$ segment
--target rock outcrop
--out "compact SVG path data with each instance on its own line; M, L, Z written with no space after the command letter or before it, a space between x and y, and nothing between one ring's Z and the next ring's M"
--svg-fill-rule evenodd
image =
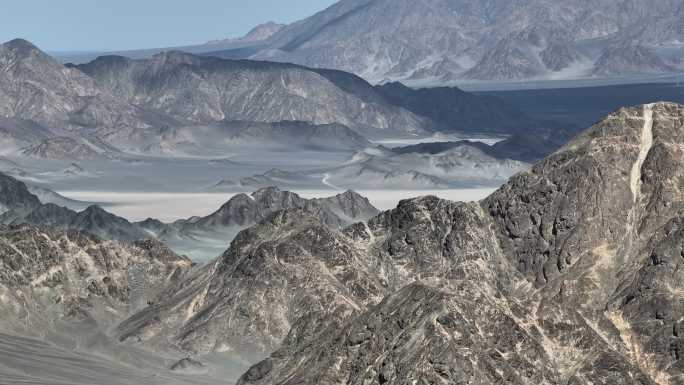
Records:
M350 317L304 317L296 323L280 349L244 374L239 384L287 384L292 378L303 384L511 383L516 384L678 384L682 382L682 294L681 271L684 236L682 232L684 143L684 106L666 102L618 110L527 172L520 174L479 204L452 203L429 197L402 202L398 208L344 231L362 249L376 258L375 273L387 283L387 293L382 302Z
M341 83L340 76L296 65L198 56L177 51L160 53L149 59L136 60L118 56L105 56L83 65L63 65L27 41L18 39L0 45L0 132L5 152L16 152L28 156L52 159L89 159L104 156L113 157L125 152L179 155L211 150L219 153L229 145L239 145L240 141L271 142L291 147L337 149L357 148L368 144L363 134L403 135L410 133L425 133L430 127L429 121L387 101L361 78L353 88ZM236 141L223 143L227 135ZM205 139L209 137L221 137L221 141ZM205 132L195 137L198 130Z
M268 351L278 345L290 330L291 325L303 314L319 314L322 319L329 315L350 315L381 299L384 293L383 283L369 270L366 255L360 252L349 238L322 223L309 213L300 209L278 211L259 224L240 233L222 257L204 269L200 274L170 290L167 299L135 315L121 324L116 332L121 340L141 339L151 346L179 349L197 353L216 351Z
M163 245L154 241L144 241L133 243L124 243L116 241L103 241L91 235L73 231L63 232L26 225L0 227L0 306L3 310L2 324L5 330L41 335L57 329L60 322L84 321L97 323L102 330L106 330L128 315L147 306L166 285L181 279L192 266L191 261L175 254Z

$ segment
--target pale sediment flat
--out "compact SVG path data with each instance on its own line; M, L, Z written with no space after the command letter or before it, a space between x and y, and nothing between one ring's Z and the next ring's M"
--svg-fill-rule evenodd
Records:
M115 214L124 217L131 221L140 221L149 218L155 218L165 222L170 222L195 216L206 216L215 211L237 193L176 193L162 192L158 193L148 192L113 192L91 191L60 191L61 195L71 199L89 202L100 202L103 207ZM361 190L357 192L368 198L373 205L381 210L388 210L396 207L401 200L428 195L432 195L445 199L456 201L476 201L484 198L494 191L495 187L476 187L472 188L433 190ZM293 190L304 198L316 198L333 196L341 192L333 190Z
M234 368L230 374L225 372L230 363L220 363L227 367L205 375L186 375L173 372L162 366L154 367L139 367L100 355L64 348L42 340L9 334L0 333L0 384L7 385L13 384L50 385L92 385L96 384L111 385L189 385L232 384L246 367ZM141 359L143 363L148 359Z

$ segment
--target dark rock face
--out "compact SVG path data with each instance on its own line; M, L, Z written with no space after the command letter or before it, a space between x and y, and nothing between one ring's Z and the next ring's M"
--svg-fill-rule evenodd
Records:
M41 124L49 128L63 128L78 130L84 127L126 127L145 128L145 123L134 106L118 101L100 90L93 80L77 69L65 67L48 55L26 41L18 39L0 45L0 67L2 71L0 77L0 99L2 105L0 113L3 117L30 120Z
M541 126L541 122L537 122L507 103L495 97L473 95L454 87L445 87L414 89L405 86L400 83L387 83L376 87L385 98L394 104L405 108L419 115L429 117L435 124L437 130L442 131L472 132L481 133L485 132L509 134L519 132L528 132L537 126Z
M549 155L564 145L570 137L572 130L552 132L549 130L541 130L535 133L534 132L527 134L515 134L502 141L489 145L485 143L465 140L464 141L444 142L424 143L391 149L394 153L401 154L415 153L424 154L436 154L458 148L465 148L469 147L478 149L487 155L503 161L508 160L516 160L526 162L536 162Z
M502 302L490 297L473 280L456 284L432 286L424 283L414 283L387 297L382 303L342 326L334 324L315 337L298 345L286 344L269 358L251 369L240 379L239 384L287 384L290 378L302 384L409 384L458 383L485 384L497 383L530 384L592 383L655 384L649 377L630 364L589 328L582 330L588 341L581 343L585 349L591 349L590 362L583 364L584 357L575 357L575 347L564 348L563 344L570 341L555 341L536 326L527 325L522 319L526 317L524 308L515 306L508 307ZM335 338L321 338L329 333Z
M682 175L684 132L684 106L664 102L617 111L527 172L519 175L479 205L448 202L428 197L401 202L398 208L346 229L345 233L372 261L372 272L384 283L386 295L380 303L345 317L312 313L294 323L281 348L241 377L240 384L327 384L503 383L522 384L679 384L682 380L682 280L684 179Z
M672 103L620 110L578 137L527 173L519 175L501 189L484 201L483 205L500 227L500 241L505 252L539 287L572 270L578 262L583 269L582 259L610 260L615 266L601 266L615 272L621 261L629 262L633 251L643 234L650 234L669 220L672 213L681 210L684 198L679 193L683 179L679 166L681 159L681 106ZM612 280L605 277L600 283L607 283ZM609 284L608 290L614 290L614 286Z
M424 197L410 200L402 201L396 209L383 213L364 224L357 224L344 231L366 247L367 253L377 257L377 273L396 290L417 279L462 279L467 276L479 275L482 279L493 280L492 272L477 265L483 263L497 267L505 263L501 256L494 235L487 226L488 220L477 204L445 201L434 197ZM505 280L506 269L501 268L501 276L497 279Z
M304 210L295 209L277 212L259 224L240 233L223 256L197 276L169 291L168 299L132 317L119 326L118 333L121 339L139 338L154 346L174 347L193 352L240 349L267 350L276 347L288 333L292 324L303 314L316 313L322 317L333 314L348 316L379 300L384 292L383 283L368 271L366 256L360 252L348 237L324 225Z
M620 286L609 305L611 317L619 329L623 340L630 350L630 357L644 367L652 376L664 380L668 378L668 373L679 374L679 381L684 370L684 339L682 319L684 311L684 219L679 215L657 231L644 250L640 253L636 263L638 268L634 273L630 271L630 275Z

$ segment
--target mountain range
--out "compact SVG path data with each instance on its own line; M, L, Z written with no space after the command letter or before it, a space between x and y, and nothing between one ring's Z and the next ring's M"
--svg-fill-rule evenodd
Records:
M265 41L258 44L252 57L298 63L310 66L341 69L355 73L373 82L389 80L438 81L465 79L494 81L539 78L605 77L636 74L672 72L681 67L681 43L684 39L681 21L684 3L677 0L658 0L647 5L637 1L616 2L603 0L559 2L545 0L507 1L467 1L445 0L411 1L367 0L343 0L310 17L287 26ZM674 59L668 54L668 49L675 49L680 52Z
M14 134L22 122L29 121L36 125L34 137L44 137L47 131L51 137L69 137L75 146L84 146L98 153L107 153L112 145L121 150L139 150L133 144L153 140L159 143L168 129L192 126L219 125L226 121L242 120L260 122L302 121L322 125L336 123L353 127L357 132L365 130L419 132L423 130L422 119L403 109L385 104L369 103L339 88L323 77L310 70L288 65L203 58L177 52L159 54L152 59L135 61L120 57L103 57L79 68L62 65L26 41L15 40L1 45L0 52L3 74L1 79L3 108L0 113L7 118L5 131L14 142L25 139Z
M482 133L504 136L517 133L572 132L574 128L535 120L497 98L477 96L452 88L429 90L414 90L398 84L375 87L353 74L335 70L313 69L291 64L242 60L227 60L174 51L159 53L148 59L131 59L119 56L104 56L82 65L63 65L25 40L16 39L0 46L1 86L0 133L3 153L47 159L79 160L88 159L118 159L130 154L162 156L217 156L228 151L243 151L251 144L291 148L354 151L368 146L367 138L377 138L425 135L433 132Z
M684 368L682 331L684 242L683 105L658 103L617 110L529 169L516 175L494 193L480 202L452 202L429 196L403 200L396 208L347 226L331 225L321 211L296 206L297 196L272 189L237 198L208 219L191 219L190 224L240 223L244 217L238 203L252 201L271 209L255 216L261 222L239 233L221 257L206 265L193 267L167 251L162 261L183 265L176 275L148 270L148 279L162 283L144 299L148 302L115 325L112 336L130 346L139 344L149 349L180 351L197 358L189 361L197 368L206 352L223 351L272 353L243 374L238 384L288 384L294 379L303 384L394 384L471 382L481 384L504 382L516 384L631 384L668 385L681 383ZM0 239L16 257L4 260L0 275L29 277L12 281L11 289L33 298L40 292L44 307L70 287L71 275L50 266L27 276L22 249L35 251L36 240L61 239L50 244L60 252L35 254L42 258L54 254L70 268L85 256L72 243L88 248L88 256L95 250L75 235L41 235L41 231L26 225L0 232ZM3 183L2 205L26 209L36 203L21 183L8 177ZM61 312L57 319L69 322L110 301L96 283L85 298L82 293L72 298L90 303L82 312ZM333 212L365 213L364 204L348 204L349 200L340 196L331 201ZM35 314L14 297L0 296L3 306L13 303L17 328L25 325L20 314ZM146 249L164 251L159 243L144 243ZM73 271L88 275L94 263Z
M367 199L352 191L348 191L328 198L305 199L294 193L273 187L264 187L250 194L237 194L214 212L204 217L194 217L167 223L151 218L141 222L132 223L126 219L108 212L99 206L91 204L79 212L63 206L65 202L78 207L82 202L66 202L65 198L51 191L30 186L10 176L0 173L0 224L11 225L29 224L61 231L77 231L92 234L102 239L132 241L147 239L163 241L180 254L188 252L196 259L210 259L220 254L240 231L258 223L278 210L299 208L316 217L327 226L338 229L374 216L379 212Z
M400 203L398 208L345 231L362 249L370 249L379 278L391 290L378 305L363 308L353 316L310 313L293 326L280 349L244 374L238 384L284 384L292 377L305 384L360 383L456 383L460 380L482 383L677 384L682 382L681 296L683 177L681 172L682 120L684 106L664 103L623 109L603 120L530 170L514 177L498 191L478 204L453 203L433 198L420 198Z
M430 84L453 81L503 81L529 79L605 78L635 75L672 73L682 70L684 32L681 28L684 6L681 0L655 0L647 4L634 0L616 2L608 0L573 0L560 3L548 0L505 1L451 0L342 0L309 17L285 26L267 23L241 39L180 48L189 52L229 58L246 58L302 64L311 67L338 69L354 73L373 83L401 80L418 84ZM124 54L146 56L160 51L155 49ZM68 59L92 60L93 55L81 57Z
M0 100L5 101L0 122L0 148L15 164L0 169L17 177L49 185L44 179L58 179L54 171L30 173L19 166L24 159L57 160L80 167L83 161L117 162L144 157L175 158L220 158L238 156L250 158L256 153L269 152L274 157L297 151L308 151L335 155L341 159L374 147L373 141L385 138L419 138L438 133L470 137L476 135L503 139L490 149L475 143L460 143L461 153L424 155L392 154L392 160L378 156L363 163L345 164L302 172L282 169L289 176L258 174L218 179L208 189L215 191L247 191L277 185L287 188L304 187L353 189L375 187L444 188L468 183L491 184L504 179L525 167L515 161L533 162L557 149L578 130L572 125L534 119L498 98L467 93L455 88L413 89L398 83L373 86L358 76L338 70L314 69L291 64L214 58L175 51L159 53L148 59L131 59L119 56L104 56L82 65L62 65L27 41L15 40L0 46L3 67ZM77 172L68 175L95 178L99 173ZM458 156L471 156L459 161Z
M264 23L240 38L220 39L196 46L103 55L66 64L21 38L0 44L0 358L0 383L155 385L234 383L238 385L512 384L520 385L684 385L684 105L667 101L619 108L581 132L563 110L525 104L555 105L530 93L524 102L511 102L518 94L469 93L443 84L586 78L592 79L671 74L684 70L684 0L565 0L341 0L321 12L293 24ZM481 200L462 203L428 195L405 199L383 212L354 190L366 190L378 205L409 190L479 191ZM154 213L125 218L107 210ZM197 200L218 198L225 203L212 206ZM321 199L319 191L337 191Z
M455 203L429 197L401 202L398 208L348 229L337 237L351 240L369 258L365 260L386 294L379 303L373 291L351 291L362 297L352 303L361 309L349 316L344 311L332 313L305 307L298 322L293 324L281 348L243 375L239 384L283 384L293 377L302 383L447 383L465 380L475 383L567 383L676 384L682 381L681 294L682 208L682 105L658 104L620 110L588 130L527 172L519 174L481 203ZM244 264L246 259L230 259L242 246L225 255L223 261ZM341 279L340 283L349 290L357 286ZM259 260L258 254L251 254L252 264ZM365 285L360 277L355 284Z

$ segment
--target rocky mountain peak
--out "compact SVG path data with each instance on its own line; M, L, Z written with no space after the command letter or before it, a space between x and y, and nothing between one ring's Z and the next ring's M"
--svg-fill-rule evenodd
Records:
M146 253L149 258L155 258L161 261L172 263L176 263L185 267L189 267L193 264L191 260L184 256L179 256L161 241L152 239L147 239L143 240L138 240L133 242L133 245Z
M283 192L276 186L270 186L259 189L251 194L252 197L256 199L262 197L272 197L280 194Z
M14 53L18 56L27 56L33 54L40 54L43 52L40 49L25 39L17 38L4 43L2 45L3 48Z
M527 172L518 175L491 196L483 201L483 207L493 216L500 227L500 239L505 252L524 274L528 275L538 286L549 284L568 275L577 274L576 270L591 260L601 278L595 285L580 285L589 297L605 299L614 288L614 279L608 277L620 270L622 265L634 258L633 251L644 242L643 235L649 234L670 220L673 214L684 208L684 197L681 193L684 175L680 170L684 162L680 148L684 142L684 106L672 103L656 103L647 105L620 109L592 127Z
M21 39L15 39L0 45L0 68L11 69L15 69L20 68L24 71L38 71L46 69L56 70L62 66L57 61L27 40Z
M480 385L508 381L515 384L602 383L679 385L683 366L681 329L684 240L681 223L684 210L684 106L671 103L656 103L622 109L608 116L530 170L516 176L483 202L467 204L426 197L402 201L397 208L344 231L371 260L374 273L388 293L381 302L347 318L315 315L302 317L292 328L280 349L245 373L238 384L287 384L292 377L309 384L428 383L456 383L465 378Z
M328 198L305 199L293 192L281 190L277 187L264 187L250 194L236 194L218 210L210 215L193 222L185 224L186 230L199 229L238 228L254 224L266 219L275 212L288 209L303 209L327 225L337 228L343 227L360 220L365 220L376 214L378 210L365 198L355 193L349 193Z
M50 71L60 71L64 68L59 62L30 42L23 39L16 39L0 44L0 68L7 70L12 69L14 74L21 77L32 76L54 76ZM22 72L14 72L20 67ZM48 71L46 74L41 74L40 71Z
M251 197L261 206L266 209L270 209L274 211L279 209L299 207L303 206L303 199L295 193L288 191L282 191L276 187L265 187L251 194Z
M350 201L368 201L368 198L365 197L353 190L346 190L345 192L337 195L340 199L342 199Z
M85 214L89 216L99 216L108 214L101 206L97 205L90 205L82 212Z
M275 212L258 224L239 233L227 251L195 281L186 287L191 296L173 295L157 307L149 309L123 323L118 330L123 339L139 336L154 344L176 344L185 350L197 352L244 347L248 349L268 350L284 338L293 322L303 313L348 314L378 300L382 289L379 282L366 271L364 258L348 237L324 224L307 210L294 208ZM185 317L174 317L174 322L157 324L158 311L169 315L179 310L184 312Z
M43 127L44 131L48 132L52 129L63 129L80 130L86 127L92 128L110 123L115 120L121 122L131 122L133 113L131 107L111 99L97 87L94 80L73 66L66 67L28 42L14 41L7 45L0 45L0 115L10 118L29 120Z

